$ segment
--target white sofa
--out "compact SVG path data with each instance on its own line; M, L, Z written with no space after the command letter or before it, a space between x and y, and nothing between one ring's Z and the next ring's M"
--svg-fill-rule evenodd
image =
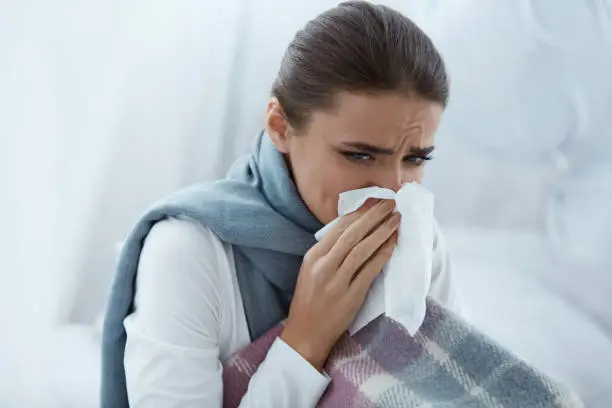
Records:
M427 6L412 5L410 9L438 44L446 58L452 78L452 100L439 135L437 156L427 171L426 183L437 195L437 211L453 254L458 286L468 320L525 359L576 389L591 408L612 406L612 256L610 187L612 152L610 117L603 108L612 101L612 88L607 78L612 69L612 59L602 51L612 49L610 42L605 43L605 33L612 33L610 2L593 2L592 8L583 3L552 4L526 0L511 2L489 2L485 0L467 0L451 2L425 2ZM226 144L234 155L247 149L249 139L259 125L269 83L275 73L278 56L296 23L332 2L320 2L315 5L284 5L288 14L279 37L264 29L270 20L266 9L253 8L249 15L252 34L243 38L243 51L236 73L241 89L250 89L249 95L236 92L233 106L235 118L231 133L245 135ZM47 395L41 399L61 407L97 407L99 370L99 331L92 319L79 323L73 321L57 327L46 342L44 367ZM105 292L110 277L81 280L81 292ZM100 295L88 297L79 296L74 308L101 309ZM406 11L398 1L388 3ZM259 47L272 41L273 47Z
M612 66L612 28L612 2L548 3L524 0L513 2L492 2L474 0L433 4L421 22L444 54L451 76L451 101L438 136L440 151L427 173L427 182L437 196L438 212L452 250L458 285L469 321L532 364L578 390L588 407L607 407L612 405L612 189L612 84L605 79Z

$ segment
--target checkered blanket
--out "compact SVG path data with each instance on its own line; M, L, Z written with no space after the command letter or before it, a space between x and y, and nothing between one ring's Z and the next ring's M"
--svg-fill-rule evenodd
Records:
M394 320L381 316L352 337L347 335L340 340L332 352L325 368L332 381L319 403L318 407L350 407L373 408L393 407L448 408L455 407L512 408L575 408L584 406L576 396L543 374L508 352L435 303L429 301L425 321L417 335L411 338ZM224 368L224 407L237 407L248 386L249 380L265 357L268 350L283 328L281 323L228 361Z

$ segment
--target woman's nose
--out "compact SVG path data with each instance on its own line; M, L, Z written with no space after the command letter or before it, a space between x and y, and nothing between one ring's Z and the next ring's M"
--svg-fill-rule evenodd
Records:
M405 173L402 169L395 169L395 168L387 171L382 174L378 186L385 188L390 189L396 192L400 189L402 185L411 180L406 180Z

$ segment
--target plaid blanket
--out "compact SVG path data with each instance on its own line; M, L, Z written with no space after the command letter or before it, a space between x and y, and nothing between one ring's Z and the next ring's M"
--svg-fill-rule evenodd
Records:
M402 327L391 319L381 316L353 336L344 336L335 347L324 369L331 378L331 383L319 403L318 407L350 407L373 408L393 407L448 408L452 407L515 408L575 408L583 406L578 397L550 379L475 330L463 321L429 300L425 322L415 337L410 337ZM229 360L224 367L224 408L237 407L248 386L249 380L265 357L268 350L283 328L280 324Z

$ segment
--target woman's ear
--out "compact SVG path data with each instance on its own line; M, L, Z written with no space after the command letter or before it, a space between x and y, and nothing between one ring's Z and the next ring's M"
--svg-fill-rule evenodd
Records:
M289 134L290 126L286 118L280 102L275 98L271 98L267 105L265 123L266 121L266 130L270 138L276 147L278 151L285 154L289 152Z

